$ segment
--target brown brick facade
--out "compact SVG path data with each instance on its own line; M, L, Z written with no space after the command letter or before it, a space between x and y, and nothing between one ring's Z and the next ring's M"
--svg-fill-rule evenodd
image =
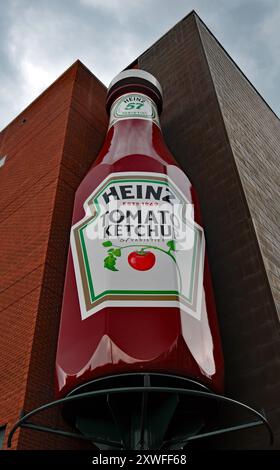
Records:
M273 426L276 439L275 448L280 448L280 408L279 404L280 382L280 350L279 321L276 310L277 301L279 306L280 243L279 180L280 123L278 119L196 15L193 13L179 23L139 58L139 66L157 76L164 88L164 110L162 121L165 138L171 150L197 188L200 199L216 299L225 358L226 392L229 396L245 402L259 410L263 410ZM207 442L208 447L251 448L265 448L268 442L264 430L253 430ZM227 424L234 423L235 413L228 416Z

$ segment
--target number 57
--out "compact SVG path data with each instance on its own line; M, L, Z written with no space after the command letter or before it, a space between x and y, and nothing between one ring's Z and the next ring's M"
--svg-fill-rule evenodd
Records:
M143 103L128 103L125 108L125 110L141 109L144 105Z

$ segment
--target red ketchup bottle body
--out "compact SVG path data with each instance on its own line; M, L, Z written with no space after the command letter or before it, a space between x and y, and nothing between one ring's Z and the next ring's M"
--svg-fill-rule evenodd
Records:
M187 377L201 382L218 392L223 392L223 359L212 287L207 258L204 248L203 232L197 196L193 187L167 148L158 122L157 109L160 105L160 98L155 96L157 90L142 79L124 79L112 87L108 105L111 109L110 126L103 146L96 160L76 192L66 273L56 364L56 396L62 397L80 385L100 377L131 372L164 372ZM169 208L172 198L179 204L186 202L192 205L195 227L190 229L193 247L187 247L186 261L183 252L177 252L172 237L159 242L153 239L153 216L141 226L147 237L139 242L133 234L117 230L117 226L126 210L143 211L149 217L148 211L158 207L160 197ZM161 212L160 227L167 228L167 211L164 218ZM108 209L107 203L124 204L119 212L119 206ZM133 223L139 231L139 220L134 215Z

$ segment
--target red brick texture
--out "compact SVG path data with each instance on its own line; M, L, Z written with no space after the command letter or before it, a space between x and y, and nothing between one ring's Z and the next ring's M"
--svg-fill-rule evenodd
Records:
M280 248L279 180L280 123L278 119L196 15L192 13L180 22L139 58L139 66L154 74L163 86L164 96L163 129L166 140L172 152L196 186L200 199L216 299L225 358L226 388L227 394L265 412L270 419L276 436L275 448L280 448L280 335L279 320L275 306L279 302ZM200 446L239 448L265 448L268 441L264 430L260 429L206 442ZM227 425L242 417L234 413L227 417Z
M0 349L1 353L0 370L0 425L7 425L6 439L10 427L19 417L21 410L28 411L53 399L54 381L54 365L70 227L75 190L96 156L106 133L107 119L104 109L106 89L80 62L76 62L65 73L6 128L2 131L0 141L0 155L7 155L7 160L0 172L1 197L0 206L1 245L0 264ZM13 440L13 449L42 449L85 448L82 443L22 429ZM45 424L63 426L58 411L45 414L40 421Z

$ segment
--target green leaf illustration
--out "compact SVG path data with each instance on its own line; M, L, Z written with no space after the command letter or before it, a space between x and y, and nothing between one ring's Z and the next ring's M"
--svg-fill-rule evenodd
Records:
M101 244L105 247L109 247L112 246L112 242L110 241L106 241Z
M113 251L113 255L117 257L120 257L121 255L121 250L119 249L114 249Z
M116 258L111 254L109 254L104 260L104 267L110 270L114 271L118 271L115 266L116 264Z
M174 241L172 240L171 240L167 242L167 246L169 247L169 253L170 251L174 251L176 250L176 246Z

